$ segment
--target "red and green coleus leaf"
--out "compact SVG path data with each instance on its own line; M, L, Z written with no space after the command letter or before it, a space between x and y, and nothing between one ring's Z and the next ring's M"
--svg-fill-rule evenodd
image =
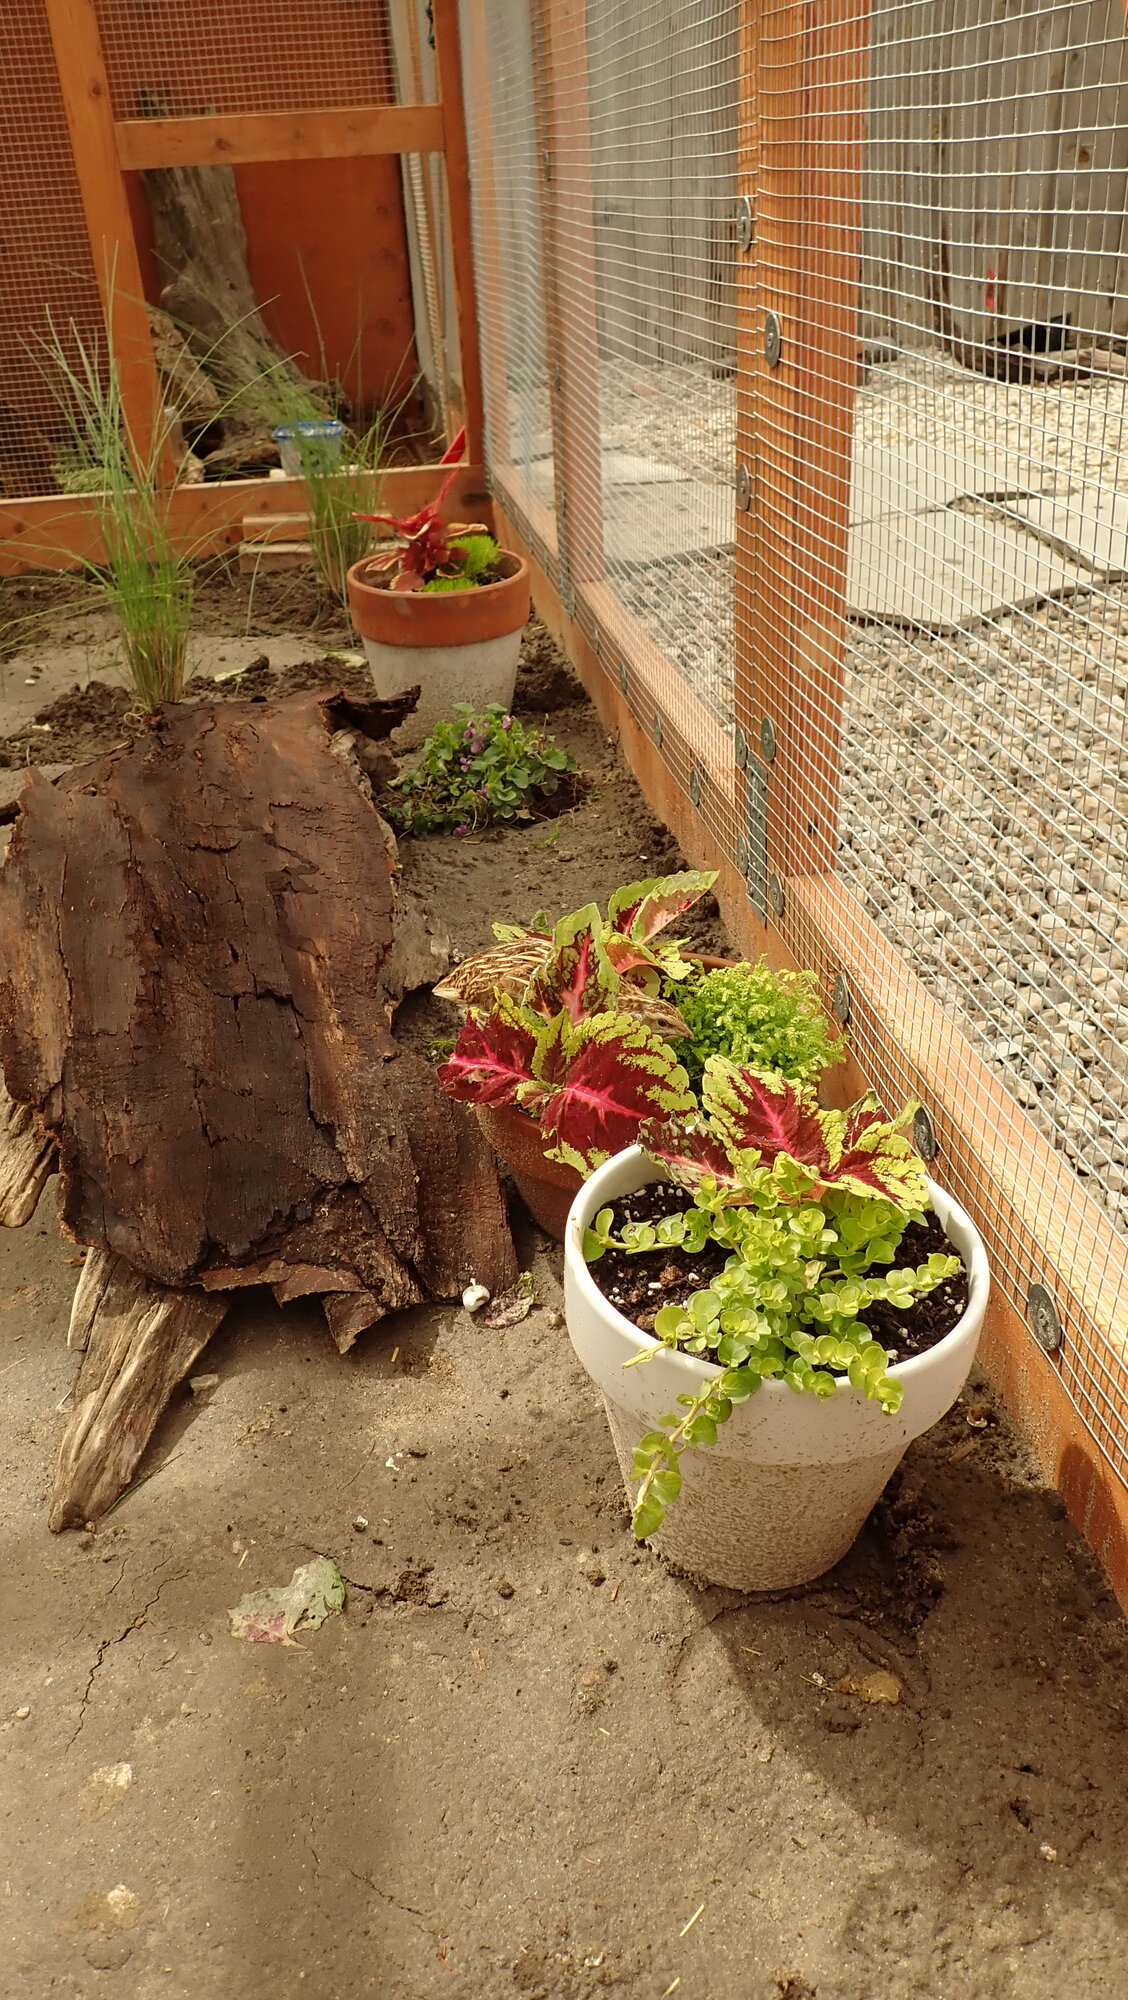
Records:
M684 871L664 878L651 878L628 885L616 891L608 905L608 930L644 944L696 902L712 887L716 879L716 871Z
M529 982L525 1003L547 1018L563 1012L572 1023L612 1008L621 981L603 946L601 917L597 905L591 904L560 921L553 934L553 949Z
M538 1038L536 1030L523 1017L520 1009L510 996L503 994L489 1014L466 1018L452 1053L437 1070L439 1083L449 1096L478 1104L501 1105L517 1102L520 1086L534 1084L534 1062Z
M740 1068L719 1056L706 1062L701 1098L712 1132L734 1163L744 1153L754 1152L769 1166L780 1153L813 1169L829 1165L817 1100L810 1089L777 1075Z
M889 1199L903 1209L918 1209L928 1205L924 1164L903 1131L916 1107L910 1104L893 1120L886 1117L871 1094L846 1111L821 1108L813 1089L776 1075L741 1069L717 1056L707 1061L701 1099L713 1134L736 1167L743 1155L755 1153L758 1163L769 1165L782 1158L796 1163L812 1176L812 1192L835 1187L867 1196Z
M606 1011L573 1023L564 1013L555 1017L538 1043L534 1058L535 1075L545 1091L534 1110L557 1156L584 1169L634 1143L643 1124L651 1120L665 1121L690 1110L693 1104L685 1074L668 1044L628 1015ZM534 1092L522 1090L518 1099L533 1108Z
M356 513L355 518L391 527L399 544L399 573L392 587L398 590L410 590L446 569L457 567L449 539L454 530L445 528L440 521L441 507L456 476L465 446L465 429L457 435L439 463L452 467L433 500L410 517L394 517L390 515Z
M671 1120L647 1122L640 1131L637 1140L652 1158L666 1166L673 1180L679 1185L693 1191L707 1175L723 1190L735 1190L741 1186L741 1177L721 1142L705 1125L696 1123L692 1126L677 1118Z
M822 1114L832 1170L828 1178L835 1185L890 1200L904 1210L926 1210L928 1201L925 1165L906 1131L918 1106L910 1102L893 1120L886 1117L871 1094L845 1112L829 1111Z

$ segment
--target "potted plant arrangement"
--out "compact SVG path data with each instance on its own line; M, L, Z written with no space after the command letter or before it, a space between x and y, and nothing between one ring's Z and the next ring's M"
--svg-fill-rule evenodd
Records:
M474 1103L488 1137L508 1166L534 1217L561 1240L568 1210L583 1176L604 1158L635 1142L644 1121L656 1114L619 1055L646 1056L646 1074L661 1081L668 1112L693 1110L705 1060L714 1052L727 1052L812 1083L841 1053L821 1011L810 975L772 972L766 965L732 965L695 958L668 929L712 887L714 873L689 871L629 884L612 895L605 916L594 903L536 929L496 924L497 945L461 963L434 991L469 1008L468 1017L439 1079L450 1094ZM599 1142L583 1123L588 1103L597 1106Z
M697 1107L670 1117L659 1103L636 1144L599 1166L572 1203L565 1244L566 1311L572 1346L602 1392L639 1539L658 1534L661 1553L693 1575L744 1590L797 1586L823 1573L845 1554L909 1443L939 1419L958 1396L974 1357L990 1284L985 1253L974 1224L954 1200L931 1182L906 1133L914 1105L888 1119L869 1096L845 1112L821 1108L812 1087L709 1056ZM604 1080L610 1095L624 1095L621 1079ZM583 1149L584 1135L576 1118L572 1140Z
M350 567L347 580L350 609L367 657L377 695L385 699L418 685L422 691L415 710L396 736L403 748L421 743L439 721L461 702L478 711L496 703L507 709L513 697L522 633L530 612L529 573L525 559L501 549L484 525L442 523L441 506L455 477L464 442L461 432L442 461L452 467L434 500L409 518L379 514L357 517L391 529L389 542Z

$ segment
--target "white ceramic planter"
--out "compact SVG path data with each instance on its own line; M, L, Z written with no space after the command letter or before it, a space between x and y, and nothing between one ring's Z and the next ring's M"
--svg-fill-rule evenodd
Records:
M903 1404L892 1417L840 1378L836 1394L824 1400L769 1380L719 1428L717 1445L687 1449L681 1456L682 1492L653 1543L669 1560L693 1575L741 1590L778 1589L804 1583L825 1572L846 1553L909 1444L946 1414L967 1378L975 1354L989 1291L989 1272L983 1242L966 1212L930 1180L929 1189L936 1211L969 1270L969 1303L956 1327L929 1351L895 1366L891 1372L904 1386ZM638 1146L609 1159L580 1189L569 1214L565 1240L565 1305L570 1338L580 1360L604 1396L611 1431L629 1498L638 1482L631 1471L634 1448L683 1392L697 1394L718 1365L663 1348L606 1301L582 1255L583 1232L600 1208L662 1175ZM622 1365L643 1350L654 1350L653 1358L632 1368Z
M464 645L428 647L388 644L362 635L362 642L377 698L389 699L416 685L422 690L416 707L393 736L394 747L405 749L421 745L437 722L451 719L459 703L469 703L477 714L494 701L508 708L512 702L524 628L511 633Z

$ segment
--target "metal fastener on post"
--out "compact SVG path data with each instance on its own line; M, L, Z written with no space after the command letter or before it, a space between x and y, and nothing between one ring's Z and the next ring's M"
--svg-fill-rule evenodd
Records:
M663 745L663 726L661 714L656 712L653 722L653 738L657 747L661 749Z
M913 1138L918 1152L926 1161L934 1158L938 1150L934 1128L929 1112L920 1105L914 1115L913 1124Z
M738 510L745 512L750 511L752 503L752 481L750 469L746 464L742 463L737 467L736 499Z
M848 1024L851 1012L851 999L849 985L845 974L840 971L835 978L832 991L831 1008L835 1019L844 1027Z
M1044 1352L1052 1355L1060 1349L1063 1339L1063 1328L1053 1297L1047 1288L1038 1281L1030 1285L1027 1296L1027 1311L1034 1338Z
M738 245L741 251L746 252L751 249L754 238L754 213L751 199L747 194L739 199L736 214L736 236Z
M770 873L768 880L768 895L771 906L777 917L782 917L785 907L786 900L784 888L780 878L776 873Z
M737 867L742 876L747 876L749 861L749 845L745 835L738 835L736 840L735 849Z
M782 346L782 332L780 318L772 311L768 311L765 316L764 337L764 352L769 366L773 367L779 362Z
M739 724L734 728L734 752L736 765L741 770L747 770L749 759L748 748Z
M770 718L765 717L761 722L760 731L760 737L762 753L766 763L771 764L776 756L777 745L775 733Z
M629 679L628 668L625 660L620 663L618 674L620 687L624 694L628 692Z
M701 780L699 771L695 768L691 770L689 782L689 792L691 800L695 807L700 807L702 792Z

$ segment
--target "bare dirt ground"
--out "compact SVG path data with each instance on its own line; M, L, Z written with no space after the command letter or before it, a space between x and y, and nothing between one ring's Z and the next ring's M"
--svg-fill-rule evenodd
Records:
M1127 1993L1128 1633L1102 1579L980 1385L912 1453L849 1558L816 1586L769 1599L691 1586L632 1544L606 1423L562 1326L559 1251L519 1221L519 1245L541 1302L524 1324L496 1333L453 1306L390 1319L340 1359L316 1310L244 1297L198 1367L220 1377L211 1395L179 1397L147 1456L141 1481L93 1535L48 1535L44 1501L74 1364L63 1343L76 1267L46 1199L26 1228L0 1237L0 1526L4 1583L0 1649L0 1993L4 2000L522 2000L934 2000L1116 2000ZM489 919L571 906L674 859L613 749L541 647L526 689L596 782L586 803L562 821L481 840L405 843L407 877L464 950L487 940ZM315 1551L335 1558L348 1582L347 1610L287 1650L232 1639L226 1613L246 1591L283 1581ZM34 656L8 659L0 736L92 670L109 679L101 638L64 639L43 634L36 657L57 653L49 693L25 686ZM205 644L203 664L237 641L288 665L310 655L311 633L229 625ZM870 1706L832 1683L882 1670L897 1677L901 1701ZM440 1004L413 1001L403 1031L423 1044L448 1025Z

